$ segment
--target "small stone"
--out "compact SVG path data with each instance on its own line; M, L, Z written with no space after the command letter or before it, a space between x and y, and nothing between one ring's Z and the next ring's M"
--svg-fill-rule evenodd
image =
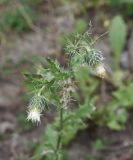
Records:
M7 121L0 123L0 134L5 134L7 132L11 132L15 129L15 125L13 123L9 122L5 122Z
M131 36L129 40L128 46L129 56L129 61L130 69L133 70L133 32L132 30Z
M102 38L96 43L96 47L95 45L96 49L97 49L102 52L104 57L105 57L105 62L110 65L112 64L111 51L111 50L109 46L108 40L106 38Z
M121 60L121 64L122 68L127 69L129 69L129 54L126 50L122 55Z
M69 8L71 7L67 7L68 6L64 7L60 7L58 10L58 15L60 16L56 17L55 23L56 25L59 29L59 31L58 29L59 33L65 33L63 32L67 33L65 32L69 33L73 31L73 29L75 22L74 16L72 11L73 10Z
M15 105L19 102L20 98L18 94L19 94L20 89L19 86L16 85L8 82L0 82L0 107L6 108L4 107L10 107Z

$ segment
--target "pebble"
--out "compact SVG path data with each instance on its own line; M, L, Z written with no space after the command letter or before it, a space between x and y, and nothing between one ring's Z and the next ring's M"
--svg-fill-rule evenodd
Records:
M0 109L1 107L4 108L11 108L9 107L14 106L20 101L19 90L20 92L20 87L12 83L8 82L4 82L2 80L2 82L0 81Z
M133 32L132 30L131 36L129 40L128 45L129 57L129 61L130 69L133 70Z

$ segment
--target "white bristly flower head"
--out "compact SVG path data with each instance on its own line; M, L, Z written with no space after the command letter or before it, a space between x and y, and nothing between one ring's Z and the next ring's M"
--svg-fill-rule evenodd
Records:
M27 120L30 120L35 123L39 123L40 121L41 114L43 110L47 109L47 106L45 97L39 94L38 94L34 96L33 96L29 104L28 109L28 113Z
M29 108L27 120L30 120L35 123L39 123L40 122L41 112L39 108L35 107L30 109Z

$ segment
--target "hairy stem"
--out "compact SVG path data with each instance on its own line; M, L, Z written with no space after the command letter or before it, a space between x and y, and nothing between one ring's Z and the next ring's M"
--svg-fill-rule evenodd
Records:
M60 124L59 128L59 132L57 140L56 154L55 160L61 160L61 158L59 152L62 147L62 135L63 121L63 108L61 108L60 111L60 120L59 124L60 122L59 126Z

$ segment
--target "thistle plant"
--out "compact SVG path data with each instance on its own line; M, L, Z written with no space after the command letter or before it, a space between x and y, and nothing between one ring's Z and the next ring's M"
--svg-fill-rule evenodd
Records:
M66 43L65 51L68 57L68 67L66 68L62 67L57 61L50 58L46 58L46 63L45 68L43 64L38 70L36 74L27 74L26 76L29 84L32 88L34 95L31 100L28 107L28 115L27 119L33 121L31 122L39 123L41 122L41 118L43 118L43 111L46 111L52 103L57 109L57 116L53 124L48 126L46 130L46 135L45 141L40 149L41 151L37 157L37 160L39 160L41 155L44 159L49 160L63 160L63 153L64 149L63 146L68 143L68 141L72 139L74 134L80 129L84 128L85 126L82 121L82 119L88 116L94 110L87 109L90 107L86 106L84 108L79 104L80 107L76 110L72 112L70 103L73 98L73 92L77 92L76 91L78 87L78 83L75 79L75 73L78 72L79 68L86 66L93 73L101 78L105 78L106 74L106 70L104 66L104 57L102 53L96 49L94 47L95 42L89 33L87 32L81 34L77 34L73 36L71 40L69 38ZM49 139L49 134L51 136Z

